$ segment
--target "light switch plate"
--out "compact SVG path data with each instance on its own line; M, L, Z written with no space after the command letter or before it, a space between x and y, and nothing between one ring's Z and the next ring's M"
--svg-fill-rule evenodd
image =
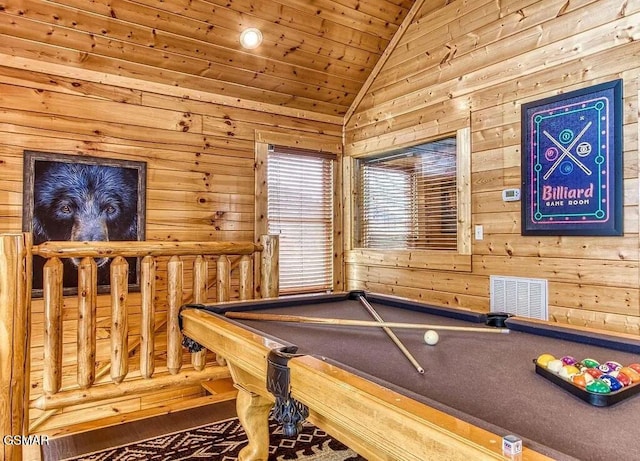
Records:
M483 226L481 225L476 225L475 228L475 239L478 240L483 240Z

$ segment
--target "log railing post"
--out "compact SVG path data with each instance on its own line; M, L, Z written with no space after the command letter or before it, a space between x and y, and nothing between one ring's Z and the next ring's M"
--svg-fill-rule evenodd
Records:
M261 246L263 247L261 255L261 278L260 282L261 292L261 298L277 297L279 293L279 237L274 235L261 235L260 240Z
M81 389L86 389L93 385L95 380L96 340L97 336L96 331L97 297L97 265L94 258L86 257L82 259L78 269L78 309L77 332L77 359L78 363L77 376L77 380L78 384Z
M112 315L111 340L111 378L116 383L122 382L128 373L128 317L127 313L128 283L128 262L122 257L118 255L111 264L111 293Z
M28 435L28 415L30 355L29 350L31 328L30 323L31 281L31 250L32 240L30 234L6 234L0 236L0 435ZM22 461L22 449L21 445L4 444L0 445L0 461Z
M193 265L193 303L201 304L206 303L207 295L208 264L208 263L203 256L199 255L195 259Z
M217 302L226 302L230 300L230 291L231 283L230 270L231 266L229 258L225 255L218 256L217 265Z
M156 263L155 258L151 256L147 256L142 259L141 266L141 316L140 349L140 365L141 375L146 378L151 378L155 369L155 305Z
M179 256L172 256L167 264L168 282L167 288L168 292L167 347L167 368L171 374L177 374L180 370L182 366L182 334L178 323L179 310L182 304L183 292L183 263Z
M247 300L251 298L254 289L253 284L253 266L251 257L248 255L243 255L240 260L239 267L239 296L240 300Z
M60 390L62 382L62 319L63 297L63 264L59 258L51 258L45 263L43 270L44 327L43 362L44 373L43 378L43 391L48 394L53 394Z
M195 260L193 266L193 302L196 303L202 304L206 303L207 299L208 264L204 256L198 255ZM191 358L192 364L196 370L201 371L203 370L206 364L206 356L207 350L203 348L203 349L197 352L191 352Z

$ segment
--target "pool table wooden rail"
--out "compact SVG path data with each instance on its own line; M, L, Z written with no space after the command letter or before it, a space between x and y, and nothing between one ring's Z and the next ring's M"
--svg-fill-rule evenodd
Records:
M502 454L502 437L416 401L313 356L302 356L290 359L292 397L307 405L310 411L308 420L371 461L470 460L489 460L506 459ZM240 453L240 461L268 461L268 447L267 418L274 399L266 389L267 357L269 351L285 345L246 329L220 316L196 309L184 309L181 314L183 334L225 357L239 392L237 403L238 415L249 437L249 446ZM521 459L535 461L551 459L525 447Z

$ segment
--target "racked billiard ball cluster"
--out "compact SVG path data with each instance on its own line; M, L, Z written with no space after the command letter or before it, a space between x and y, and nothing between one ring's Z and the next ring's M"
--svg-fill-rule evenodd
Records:
M586 358L580 361L570 356L565 356L559 359L550 354L542 354L536 360L536 364L563 379L589 392L600 394L609 394L640 383L640 363L634 363L626 366L614 361L600 363L594 359Z

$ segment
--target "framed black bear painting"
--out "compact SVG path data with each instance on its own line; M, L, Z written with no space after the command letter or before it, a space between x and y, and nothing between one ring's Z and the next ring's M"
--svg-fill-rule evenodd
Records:
M146 163L84 156L76 156L44 152L24 151L23 231L33 233L34 245L47 241L139 241L145 239ZM77 268L80 261L75 258L63 258L64 269L63 280L64 294L77 293ZM96 258L99 293L108 291L110 282L110 258ZM45 262L43 257L33 256L33 293L41 296L43 285L42 269ZM129 265L129 286L134 289L139 288L138 258L127 258Z

